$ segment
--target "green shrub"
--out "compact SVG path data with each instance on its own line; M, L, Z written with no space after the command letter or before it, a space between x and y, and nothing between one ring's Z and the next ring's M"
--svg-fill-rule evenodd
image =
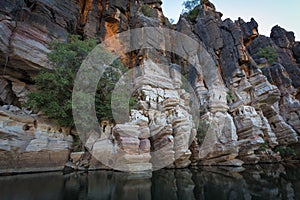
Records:
M262 144L261 145L258 150L258 151L263 152L265 152L269 147L269 142L266 142L266 141Z
M197 17L199 13L199 6L196 6L200 4L200 0L186 0L188 1L184 1L182 5L184 6L184 7L183 11L182 11L188 20L194 23L196 22Z
M269 46L268 47L260 48L256 54L254 56L258 58L263 58L267 59L267 62L268 60L269 64L271 64L277 61L277 57L278 57L277 53L275 49Z
M28 102L24 105L33 109L44 112L50 118L55 120L60 126L68 126L73 125L72 112L72 102L71 98L72 94L74 80L81 63L91 50L96 46L96 42L93 40L81 41L78 36L70 35L67 42L61 42L55 41L50 44L50 48L52 51L48 54L48 58L53 65L53 70L49 70L43 69L34 79L36 85L37 91L34 92L28 95Z
M141 6L141 11L145 16L154 18L157 17L157 12L149 6L145 4Z
M295 148L291 147L281 147L279 146L274 149L275 152L279 152L281 156L282 158L283 156L283 158L296 156L296 152Z
M188 12L192 10L198 5L200 4L200 0L186 0L188 1L184 1L182 5L183 5L185 9L185 10L183 11Z
M227 93L226 97L227 103L234 103L232 102L236 101L237 98L236 94L234 94L230 89Z
M52 119L62 126L73 126L74 124L72 113L72 95L75 77L77 72L80 67L82 62L91 50L96 46L96 42L90 39L85 41L80 40L78 36L70 35L67 42L55 42L51 43L50 47L52 51L48 54L48 59L53 63L53 70L41 70L39 74L34 79L37 90L34 92L28 95L28 100L25 106L37 111L42 111L51 119ZM95 95L95 108L98 119L104 119L113 120L111 109L111 93L113 90L115 85L119 79L121 73L125 71L126 69L120 61L121 60L117 60L111 65L115 68L107 68L99 82L97 91ZM112 54L108 52L104 52L99 55L102 59L109 59ZM83 102L87 99L83 93L82 100ZM87 116L85 117L89 118L92 116ZM82 107L84 113L84 106L83 108Z
M196 22L197 17L199 13L199 7L195 7L194 9L189 12L188 11L187 18L188 20L192 22Z

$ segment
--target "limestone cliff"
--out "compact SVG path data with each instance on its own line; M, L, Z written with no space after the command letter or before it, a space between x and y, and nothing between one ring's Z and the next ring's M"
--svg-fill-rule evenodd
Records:
M0 104L21 106L29 92L34 90L33 78L41 68L51 68L51 63L47 60L48 44L54 40L65 40L68 33L81 35L83 39L95 38L99 43L118 33L136 28L151 27L168 28L188 36L199 43L210 56L210 62L204 62L200 49L195 49L199 65L192 65L187 59L165 50L149 49L136 50L122 56L122 62L129 68L137 68L136 79L143 80L135 85L135 95L139 100L139 108L132 110L130 121L125 124L118 124L106 133L110 136L104 138L97 133L91 133L85 145L88 150L101 157L103 146L106 154L113 157L114 166L126 166L126 170L138 171L142 169L150 170L161 167L153 164L166 162L168 167L185 167L189 165L231 165L238 166L263 162L277 162L281 160L280 155L273 150L277 147L284 147L298 144L298 136L300 132L300 67L300 43L295 41L294 34L277 26L272 29L271 38L258 34L258 25L253 18L249 23L239 19L234 22L230 19L222 20L222 16L209 1L204 1L194 9L198 13L193 19L187 14L182 15L177 25L171 25L162 12L160 0L63 0L5 0L0 3ZM31 121L25 123L14 117L5 109L0 122L6 125L0 126L0 154L1 158L0 169L10 168L15 162L22 163L23 152L19 148L30 149L27 159L33 163L38 158L56 151L53 145L51 131L42 131L43 137L38 136L40 123L32 118L32 114L27 114ZM67 137L68 133L58 132L60 145L58 150L64 152L60 157L49 162L49 166L60 167L62 162L69 160L69 166L77 168L81 166L92 169L103 167L96 159L82 153L69 155L66 149L70 148ZM200 127L195 126L189 101L190 97L182 87L183 81L176 75L176 71L187 77L199 102L197 112L200 116ZM270 46L277 51L277 62L270 66L263 58L256 57L259 49ZM163 49L167 46L177 47L184 46L180 41L171 41L172 37L167 35L163 41L156 41ZM153 70L151 62L159 63L165 66L171 66L164 73ZM34 168L39 166L27 164L19 164L17 168L27 167ZM155 154L156 150L165 147L165 154ZM12 133L9 127L24 127ZM6 157L11 154L18 156L16 160ZM14 143L14 137L19 138L21 145ZM114 154L119 151L123 151L121 157Z

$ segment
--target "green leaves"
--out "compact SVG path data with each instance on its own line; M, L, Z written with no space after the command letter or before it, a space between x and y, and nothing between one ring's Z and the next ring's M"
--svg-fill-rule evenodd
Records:
M188 1L184 1L182 5L186 8L185 9L184 11L188 12L192 10L198 5L200 4L200 0L186 0Z
M157 15L156 11L149 6L145 4L141 6L141 11L145 16L153 18L157 17Z
M294 147L285 147L277 146L274 150L275 152L279 152L282 157L285 158L292 157L296 155L296 151Z
M67 42L54 41L50 45L51 51L48 55L48 59L53 63L53 70L49 70L43 69L34 79L36 85L37 91L34 92L28 95L28 102L24 105L36 111L41 111L62 126L73 126L74 124L72 113L72 93L76 74L87 55L93 50L96 45L95 41L90 39L85 41L80 40L79 36L70 35ZM99 82L97 91L95 95L95 108L98 119L103 119L103 118L111 120L113 119L111 109L111 94L117 81L119 80L121 74L127 70L123 65L120 60L115 60L112 66L115 68L107 68ZM98 59L109 60L114 57L109 51L100 51ZM84 93L81 98L82 102L88 102L92 99L86 99ZM84 107L80 108L84 114L86 108ZM84 116L90 118L93 116ZM87 103L81 105L88 105Z
M51 49L51 53L49 53L48 58L53 64L53 70L41 70L39 74L34 78L36 85L37 91L34 92L28 95L28 102L24 105L36 111L41 111L62 126L73 126L74 124L72 112L72 106L78 111L84 122L91 122L93 117L85 111L95 109L98 120L105 119L113 121L111 105L112 92L116 84L119 80L122 74L126 72L127 70L117 56L102 48L98 48L94 49L96 42L90 39L85 41L80 40L79 36L70 35L67 42L62 42L56 41L50 44ZM89 84L89 80L91 77L96 78L100 75L89 70L86 73L87 78L87 83L81 83L85 91L76 93L78 102L74 105L72 105L72 95L76 75L83 61L92 50L97 52L91 55L98 55L93 59L93 66L98 68L104 72L98 83L96 93L93 92ZM129 104L135 104L135 99L127 96L119 96L120 100L125 98L129 99ZM107 63L112 60L115 61L109 66L103 67L100 63ZM79 125L88 128L93 128L87 123L83 123ZM91 108L92 102L93 101L95 96L95 108ZM121 110L121 104L118 104L116 107Z
M254 56L257 58L263 58L267 59L267 60L269 64L272 64L277 61L277 57L278 57L277 53L275 49L269 46L263 48L260 48L258 51Z
M184 8L182 12L183 14L184 12L184 14L188 20L194 23L195 23L199 12L199 6L196 6L200 4L200 0L186 0L188 1L184 1L182 5L184 6Z

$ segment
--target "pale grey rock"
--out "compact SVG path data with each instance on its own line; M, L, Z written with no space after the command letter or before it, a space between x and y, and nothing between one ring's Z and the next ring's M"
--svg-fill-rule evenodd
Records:
M47 148L49 141L46 139L35 139L31 141L30 142L28 146L27 146L25 151L29 152L33 152L37 151L36 152L44 150Z
M220 85L221 86L215 86L210 89L209 88L209 93L208 95L210 96L209 100L209 104L210 112L214 113L217 112L224 112L228 111L229 107L227 105L227 101L226 97L227 95L225 87Z
M0 108L0 151L0 156L1 160L0 165L0 173L25 172L49 171L61 169L62 170L69 157L70 150L72 142L72 137L67 135L67 130L52 124L42 117L36 117L34 118L22 111L21 109L14 106L9 106L9 108Z
M270 127L267 120L260 111L258 113L254 107L248 106L241 106L236 110L234 114L234 118L238 133L239 137L239 145L240 149L238 158L242 160L246 164L254 164L260 162L276 162L280 160L274 153L271 149L278 145L277 139ZM267 155L266 152L270 152Z
M261 103L273 104L279 100L281 94L279 90L276 86L270 84L265 76L261 74L258 74L250 78L249 81L252 85L254 89L252 104Z
M94 131L91 132L87 134L87 138L85 143L84 146L90 151L92 150L94 145L96 142L100 137L98 133Z
M283 117L279 115L278 108L277 110L274 106L270 106L266 105L262 107L262 111L263 111L265 117L267 118L272 130L275 134L277 138L277 140L280 145L284 145L293 144L297 142L298 142L298 136L294 129L284 121Z
M200 146L199 152L200 164L205 165L217 165L220 163L225 163L228 161L235 159L238 155L238 148L237 144L238 137L236 132L236 128L233 121L232 117L227 113L218 112L216 113L210 113L206 114L205 119L209 125L209 126L205 135L203 143Z
M300 132L300 102L296 99L290 94L286 94L288 95L283 96L281 100L280 109L280 113L284 119L298 134L299 136Z

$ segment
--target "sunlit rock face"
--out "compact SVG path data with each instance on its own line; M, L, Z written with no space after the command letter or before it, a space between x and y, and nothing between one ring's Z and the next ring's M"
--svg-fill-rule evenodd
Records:
M300 86L299 75L300 45L295 40L294 34L278 26L274 27L270 38L258 34L258 23L252 18L249 23L241 19L235 21L221 19L222 15L210 1L204 1L197 7L199 11L195 19L191 21L187 14L182 15L177 25L171 25L163 14L161 6L162 2L158 0L136 1L128 0L114 1L110 0L42 1L3 0L0 4L0 52L0 105L15 105L20 107L26 100L26 95L35 89L32 79L42 68L52 69L47 57L50 42L56 40L65 41L69 33L78 34L84 39L93 38L100 42L126 30L147 27L164 27L187 35L202 45L203 49L198 49L196 61L197 65L193 66L181 57L165 50L150 49L140 49L121 56L121 60L128 69L132 69L134 81L133 93L137 101L137 106L131 109L128 121L101 125L102 131L86 133L88 137L85 147L93 156L86 152L71 155L73 160L86 168L92 169L123 166L123 170L132 171L151 170L163 167L172 167L181 168L191 165L225 165L236 166L264 162L278 162L281 158L274 150L277 146L282 147L298 144L298 139L300 132ZM34 135L31 139L20 137L20 144L7 144L7 139L2 139L5 155L15 155L19 148L30 151L53 153L51 134L44 130L46 140ZM57 146L62 152L55 165L41 159L46 166L61 166L62 161L68 157L68 140L63 137ZM270 63L264 58L257 58L257 52L263 47L273 47L277 53L276 63ZM187 78L197 98L198 105L195 109L188 105L193 96L181 87L184 83L182 74ZM181 48L189 55L189 49L185 49L181 41L171 41L167 35L164 41L157 41L153 37L153 41L163 48L171 43L174 48ZM1 122L6 128L25 125L4 113ZM114 40L115 51L122 49L122 40ZM3 131L8 139L16 137L12 132ZM195 123L193 112L200 116L200 123ZM18 161L20 167L25 166L31 167L30 163ZM207 61L201 50L206 50L211 60ZM10 165L6 157L0 161L6 166ZM31 119L29 127L34 127L33 132L41 126L34 126ZM27 135L27 130L19 133ZM13 122L4 124L9 119ZM49 129L56 127L51 124ZM156 46L149 43L149 47ZM37 152L36 157L41 158Z
M42 118L31 115L21 110L17 107L11 106L1 106L0 111L0 173L28 172L39 171L43 171L62 170L69 157L70 148L73 140L71 136L67 136L68 130L59 127L49 123Z

